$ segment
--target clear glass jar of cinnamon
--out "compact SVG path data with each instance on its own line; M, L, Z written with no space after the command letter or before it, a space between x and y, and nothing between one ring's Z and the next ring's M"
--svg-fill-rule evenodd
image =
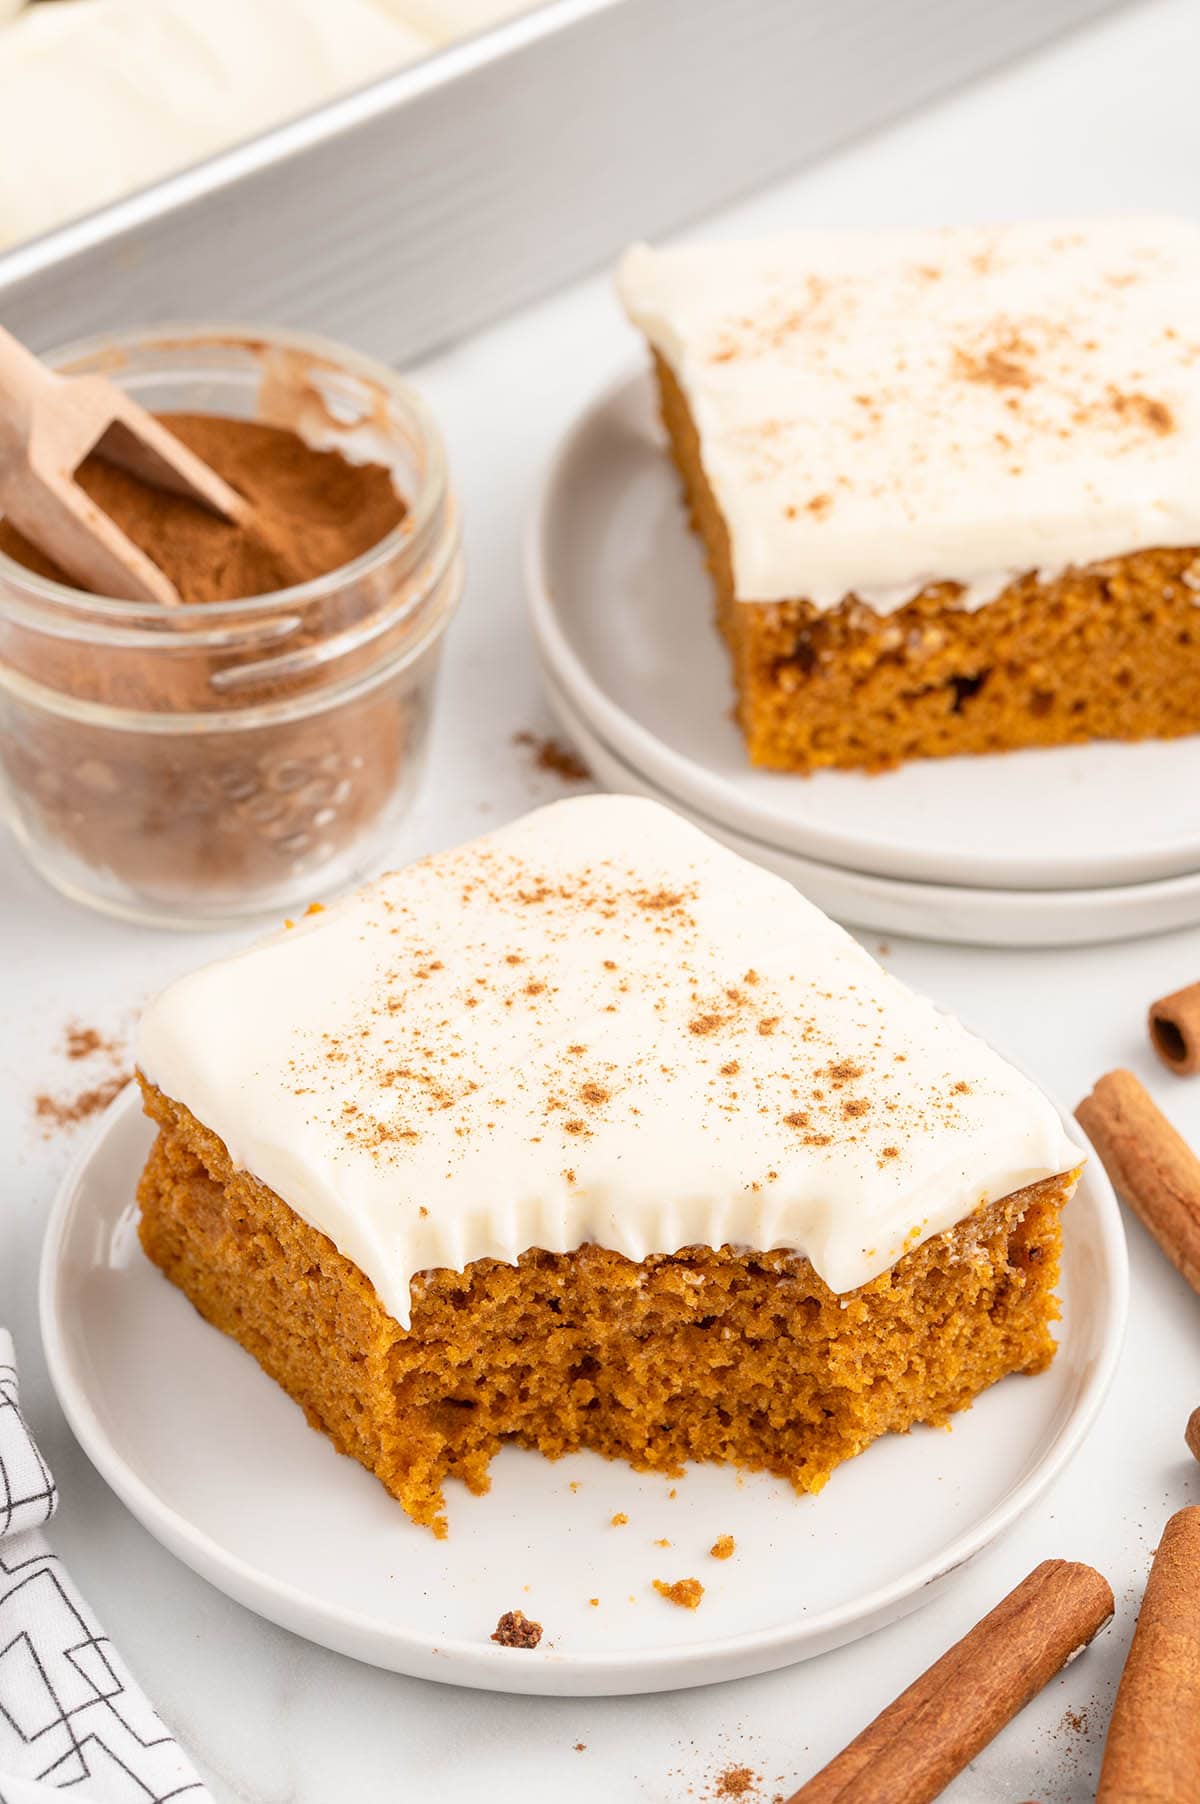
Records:
M421 400L387 368L324 341L297 333L170 326L76 345L49 360L65 371L103 370L155 413L219 416L288 430L309 445L388 470L403 512L383 537L331 572L266 594L158 607L89 595L0 554L0 789L8 817L34 865L60 890L111 913L158 924L204 926L274 913L342 887L383 858L419 781L441 640L463 587L459 529L439 433Z

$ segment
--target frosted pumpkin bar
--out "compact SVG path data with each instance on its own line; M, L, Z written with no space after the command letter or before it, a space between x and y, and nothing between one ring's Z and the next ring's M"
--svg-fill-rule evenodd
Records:
M1040 1370L1051 1360L1060 1216L1081 1162L1049 1101L976 1038L903 986L793 889L651 802L590 796L540 810L489 836L400 870L260 945L175 982L145 1014L138 1057L147 1110L160 1129L139 1188L143 1247L208 1320L241 1342L335 1444L376 1474L414 1520L442 1532L446 1477L485 1491L489 1461L507 1439L553 1457L581 1447L668 1472L691 1458L773 1471L808 1492L880 1434L946 1418L1007 1372Z
M739 720L753 764L803 773L824 766L882 768L915 758L1082 741L1177 736L1200 729L1200 229L1181 221L1128 219L873 235L807 235L626 253L618 278L624 306L651 346L665 428L715 586L718 621L732 656Z

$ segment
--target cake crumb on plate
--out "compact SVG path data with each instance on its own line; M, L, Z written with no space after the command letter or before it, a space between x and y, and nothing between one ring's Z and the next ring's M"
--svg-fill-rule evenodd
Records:
M543 1631L540 1623L527 1618L521 1610L502 1613L490 1639L502 1646L525 1649L536 1648L540 1641Z
M704 1587L700 1581L693 1577L687 1577L670 1583L659 1579L652 1580L654 1590L668 1601L680 1607L693 1610L698 1607L704 1593Z

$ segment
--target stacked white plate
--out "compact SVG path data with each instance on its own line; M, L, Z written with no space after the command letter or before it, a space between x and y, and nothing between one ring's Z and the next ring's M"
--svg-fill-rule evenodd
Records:
M552 462L531 528L526 564L532 620L551 705L602 786L664 801L740 852L787 877L827 912L849 924L949 941L1002 945L1060 945L1131 937L1200 922L1200 737L1132 745L1110 743L915 763L882 775L827 771L808 778L751 769L732 715L728 656L714 628L709 578L682 508L676 474L664 452L649 377L637 374L600 397L573 426Z

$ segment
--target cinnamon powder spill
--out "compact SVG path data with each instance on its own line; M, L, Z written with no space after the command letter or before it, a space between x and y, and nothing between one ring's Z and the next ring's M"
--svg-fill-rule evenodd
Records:
M533 764L538 770L555 775L568 783L591 781L592 772L574 750L555 737L540 737L529 731L520 731L513 736L513 744L531 751Z
M73 1127L102 1112L109 1106L129 1081L131 1073L121 1073L94 1087L86 1089L71 1097L54 1097L42 1092L35 1099L35 1116L46 1125L47 1131Z
M189 413L164 413L158 418L251 503L250 523L234 525L187 498L158 489L92 453L79 468L76 479L88 495L171 580L185 603L205 603L268 595L337 570L381 542L402 520L405 510L388 470L379 464L353 464L337 451L316 449L289 430L252 421ZM0 551L42 576L67 584L71 580L6 521L0 521Z
M112 1054L116 1051L116 1043L104 1039L97 1029L71 1025L66 1029L64 1049L67 1057L72 1061L87 1058L99 1053Z
M107 1073L72 1094L60 1095L41 1092L33 1100L34 1117L42 1124L45 1138L58 1131L71 1129L105 1110L131 1079L132 1073L125 1063L125 1049L118 1040L107 1038L94 1028L71 1023L64 1032L63 1050L67 1059L75 1063L102 1059L110 1068Z
M1076 1737L1085 1738L1089 1736L1091 1731L1090 1717L1087 1708L1068 1708L1064 1712L1059 1725L1060 1731Z
M758 1775L753 1769L745 1765L730 1767L717 1776L715 1783L715 1794L716 1798L741 1797L757 1789Z
M954 373L964 380L1001 389L1030 387L1034 379L1028 367L1020 361L1018 353L1027 352L1028 347L1015 341L1007 341L1002 344L989 347L979 354L957 349L954 355Z

